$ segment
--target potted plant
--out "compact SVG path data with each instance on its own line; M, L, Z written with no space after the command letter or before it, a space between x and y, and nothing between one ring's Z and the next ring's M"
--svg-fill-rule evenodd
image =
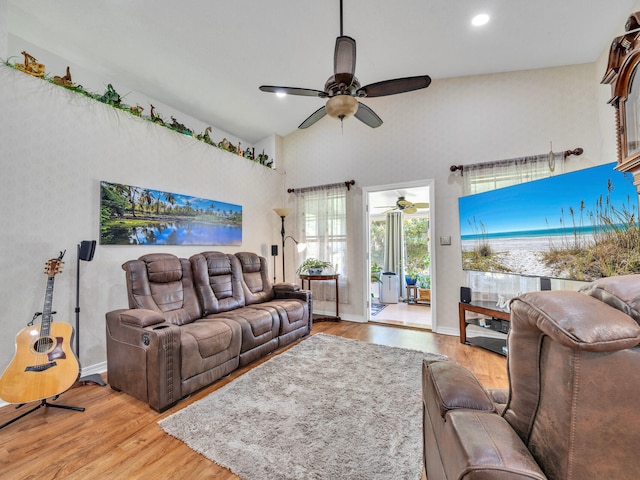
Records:
M297 274L310 275L322 275L325 269L334 267L330 262L323 261L313 258L308 258L301 264L297 270Z
M418 275L416 271L412 269L408 269L405 274L405 281L407 285L415 285L417 281L418 277Z
M371 262L371 297L375 299L375 295L374 291L377 284L378 288L378 299L380 296L380 292L379 292L382 281L380 277L382 271L382 267L376 262Z

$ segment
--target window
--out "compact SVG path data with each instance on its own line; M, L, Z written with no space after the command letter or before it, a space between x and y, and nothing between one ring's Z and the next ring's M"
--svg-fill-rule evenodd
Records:
M341 302L346 302L348 298L346 290L347 284L347 189L343 188L326 188L310 189L297 193L298 240L305 243L307 247L300 257L300 263L308 257L330 262L333 266L336 273L340 274L339 283L339 294ZM314 298L321 300L333 300L333 288L323 288L325 282L313 282Z

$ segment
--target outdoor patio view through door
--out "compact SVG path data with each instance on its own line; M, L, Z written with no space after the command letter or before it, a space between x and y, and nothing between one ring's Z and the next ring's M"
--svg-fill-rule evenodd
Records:
M432 279L430 241L429 187L396 187L392 189L368 192L369 219L368 223L369 241L368 245L371 280L369 292L371 311L369 320L377 322L424 328L431 328L431 295Z

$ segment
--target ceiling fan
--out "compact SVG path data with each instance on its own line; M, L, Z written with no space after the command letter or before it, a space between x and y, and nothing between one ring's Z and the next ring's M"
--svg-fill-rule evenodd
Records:
M326 105L318 109L299 125L300 129L308 128L326 115L342 120L353 116L372 128L378 127L383 123L380 117L370 108L354 98L377 97L397 94L425 88L431 84L431 78L427 75L401 78L383 81L362 86L355 76L356 52L356 42L353 38L343 35L343 25L342 0L340 0L340 35L336 40L334 55L334 74L325 82L324 91L304 88L262 85L258 88L264 92L324 98L328 98Z
M400 211L407 214L411 214L416 213L418 209L429 208L429 203L423 202L417 202L415 203L407 201L404 196L400 196L397 200L395 205L391 206L381 206L375 208L387 208L390 209L382 213L387 213L395 211Z

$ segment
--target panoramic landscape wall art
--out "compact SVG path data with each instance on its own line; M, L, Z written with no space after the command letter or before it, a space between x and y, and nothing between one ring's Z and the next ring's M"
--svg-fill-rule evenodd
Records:
M104 245L242 245L242 206L191 196L139 187L102 181L100 185L101 194L100 211L100 243Z
M463 269L470 270L587 281L615 275L640 273L640 228L638 222L638 197L631 175L614 170L616 162L569 173L459 198L460 225Z

